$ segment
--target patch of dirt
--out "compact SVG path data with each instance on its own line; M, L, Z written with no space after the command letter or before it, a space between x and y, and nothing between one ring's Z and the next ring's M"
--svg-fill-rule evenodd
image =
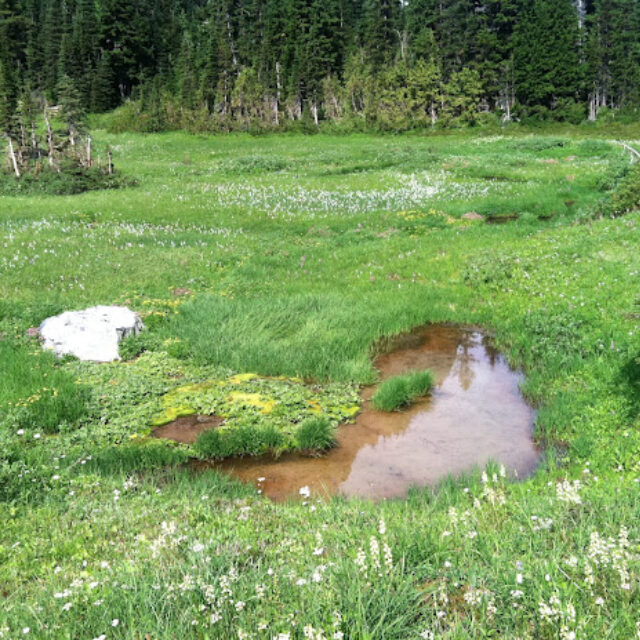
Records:
M218 416L189 415L181 417L172 422L155 429L152 433L153 437L173 440L180 443L187 444L191 444L195 443L199 435L206 431L217 428L223 424L224 419Z

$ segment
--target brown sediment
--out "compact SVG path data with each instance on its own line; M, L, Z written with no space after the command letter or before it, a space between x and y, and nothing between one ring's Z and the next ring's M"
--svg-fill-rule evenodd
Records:
M337 447L318 459L292 453L283 455L277 460L270 458L229 459L221 462L194 462L196 469L217 468L245 481L253 483L275 501L298 495L300 487L308 486L314 496L338 494L378 499L404 496L410 487L433 486L449 475L457 475L485 465L491 460L504 464L512 476L524 477L533 472L540 457L532 438L535 412L524 400L519 390L520 375L511 369L486 336L474 329L435 325L387 341L388 352L378 357L375 363L382 380L410 371L429 369L434 373L437 381L431 395L420 400L406 411L390 413L375 411L369 401L375 389L370 387L363 390L363 410L352 424L339 428Z
M152 433L152 437L169 439L184 444L191 444L195 443L199 435L204 432L219 427L225 420L217 416L190 415L181 417L172 422L155 429Z

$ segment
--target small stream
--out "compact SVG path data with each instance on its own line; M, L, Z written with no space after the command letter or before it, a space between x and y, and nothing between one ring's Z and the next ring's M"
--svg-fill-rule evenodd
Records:
M535 412L525 401L519 389L520 376L491 345L491 341L478 330L440 325L433 325L402 336L394 340L388 353L379 357L375 363L382 380L414 370L430 369L436 376L437 383L431 394L402 412L386 413L374 410L368 403L376 388L366 388L363 393L364 405L354 424L341 426L338 433L338 446L321 457L316 458L290 453L278 458L244 458L194 464L198 469L217 468L245 482L254 484L275 501L297 496L301 487L308 486L314 496L339 494L377 499L405 496L409 488L435 485L449 475L456 475L484 466L491 460L503 464L513 477L523 478L535 471L540 455L533 441Z

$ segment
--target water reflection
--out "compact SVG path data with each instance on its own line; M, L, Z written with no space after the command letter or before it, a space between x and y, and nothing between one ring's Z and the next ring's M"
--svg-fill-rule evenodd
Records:
M432 326L394 340L390 351L375 361L382 380L411 370L430 369L436 375L437 384L432 394L402 413L386 413L373 410L369 402L373 388L363 390L364 409L354 423L340 428L337 447L321 458L309 458L296 454L288 454L276 461L269 459L234 459L209 465L222 469L243 480L255 483L260 476L266 478L260 486L266 494L277 500L296 495L300 487L307 485L317 493L380 498L403 496L410 487L432 485L450 474L455 475L485 464L491 459L503 463L509 471L522 477L532 472L537 463L538 453L532 441L534 413L521 396L518 386L519 378L481 332L456 327Z

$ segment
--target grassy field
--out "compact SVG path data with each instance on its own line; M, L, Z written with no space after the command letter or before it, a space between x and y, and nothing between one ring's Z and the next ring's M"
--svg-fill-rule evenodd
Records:
M346 137L199 137L182 134L108 136L97 133L98 145L111 145L119 169L138 180L139 187L65 197L0 197L0 556L0 638L109 639L219 638L400 640L426 638L591 639L640 637L640 399L639 330L640 212L614 218L594 216L628 169L628 154L603 139L573 135ZM326 446L335 426L358 412L360 386L377 378L371 362L384 338L432 321L485 326L508 359L527 373L522 391L538 409L536 438L546 452L536 477L519 484L507 481L496 467L445 483L437 490L413 490L407 499L380 503L309 498L282 506L215 472L194 474L180 465L190 457ZM129 362L102 366L54 359L42 353L31 329L53 313L95 304L125 304L141 313L149 330L123 347ZM195 411L229 415L227 435L183 447L148 438L151 427ZM497 224L462 218L472 210Z

